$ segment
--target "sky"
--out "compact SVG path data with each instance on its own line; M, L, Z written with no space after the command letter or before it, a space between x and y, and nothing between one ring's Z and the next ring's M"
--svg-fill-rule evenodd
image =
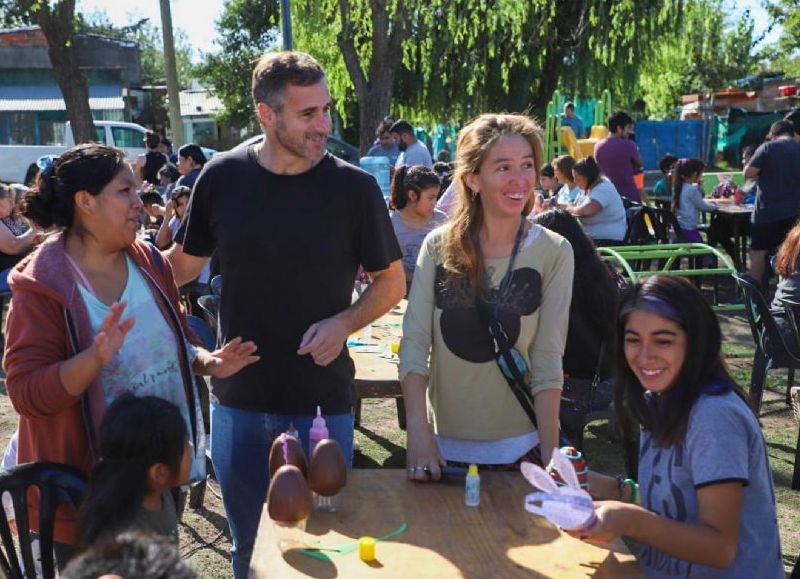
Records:
M198 59L201 52L210 52L215 50L215 21L222 12L223 0L171 0L171 10L173 26L185 32L194 51L194 59ZM160 25L161 21L159 0L139 0L133 9L130 2L115 0L78 0L76 11L85 12L104 11L114 25L123 26L137 21L143 17L149 17L154 24ZM754 18L756 35L760 34L767 26L768 16L761 6L761 0L724 0L727 14L732 18L739 18L748 7ZM779 30L774 30L764 41L768 43L777 39Z
M210 52L215 50L214 41L217 35L215 28L215 21L222 12L223 0L170 0L173 29L180 29L185 32L194 51L194 59L198 58L200 52ZM104 11L114 25L122 26L134 23L142 18L150 18L152 23L160 27L161 23L160 4L159 0L140 0L134 3L122 0L77 0L76 12L88 13L96 11Z

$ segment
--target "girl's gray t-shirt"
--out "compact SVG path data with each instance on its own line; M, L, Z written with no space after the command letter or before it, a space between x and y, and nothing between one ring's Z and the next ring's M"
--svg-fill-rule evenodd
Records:
M446 221L448 217L445 213L435 208L434 214L431 220L425 227L417 228L412 228L406 225L398 211L393 211L390 216L392 225L402 253L402 258L403 266L410 284L416 264L418 255L423 242L428 233Z
M691 524L697 524L699 513L697 490L705 486L736 481L744 486L736 558L727 569L717 569L691 563L664 553L649 545L644 546L639 561L648 578L670 578L674 577L744 579L785 579L785 574L782 563L773 479L761 430L753 413L736 393L731 391L718 395L702 394L691 410L686 437L683 442L667 448L659 448L646 429L641 434L639 476L641 506L667 518Z

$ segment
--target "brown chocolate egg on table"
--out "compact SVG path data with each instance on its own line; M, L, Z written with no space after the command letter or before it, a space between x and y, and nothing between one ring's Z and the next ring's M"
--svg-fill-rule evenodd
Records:
M316 446L313 452L309 466L308 475L308 484L314 492L323 496L331 496L336 494L345 486L347 478L347 471L344 457L341 447L334 439L323 439Z
M282 466L287 464L296 466L305 475L307 471L307 460L300 442L292 436L282 432L274 441L271 448L269 459L269 465L270 477L273 477L276 471Z
M279 523L288 525L298 523L308 518L312 511L312 496L305 478L299 468L293 465L283 465L277 470L270 483L267 499L268 503L268 511L270 518Z

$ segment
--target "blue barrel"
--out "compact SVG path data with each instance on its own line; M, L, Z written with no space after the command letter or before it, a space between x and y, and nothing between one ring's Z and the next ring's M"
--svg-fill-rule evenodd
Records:
M369 156L360 158L360 167L369 173L374 176L383 194L384 198L388 199L390 195L391 182L390 181L390 161L387 157L381 156L372 157Z

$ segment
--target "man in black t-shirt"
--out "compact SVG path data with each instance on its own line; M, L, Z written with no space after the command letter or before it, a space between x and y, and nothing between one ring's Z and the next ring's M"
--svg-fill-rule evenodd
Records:
M243 145L213 158L201 173L169 258L179 284L196 277L209 255L216 250L223 278L220 311L221 341L240 335L256 343L261 359L230 379L212 381L211 436L212 459L220 485L233 539L232 555L235 578L245 578L268 483L268 456L273 438L293 424L308 452L308 432L317 407L321 407L330 434L343 448L347 462L352 463L354 387L354 368L345 344L347 336L386 312L401 299L405 288L400 252L380 189L372 176L326 153L325 143L331 128L331 101L322 69L310 56L293 51L264 56L253 72L253 98L265 138L261 142ZM355 304L351 304L353 284L359 264L369 272L374 282Z

